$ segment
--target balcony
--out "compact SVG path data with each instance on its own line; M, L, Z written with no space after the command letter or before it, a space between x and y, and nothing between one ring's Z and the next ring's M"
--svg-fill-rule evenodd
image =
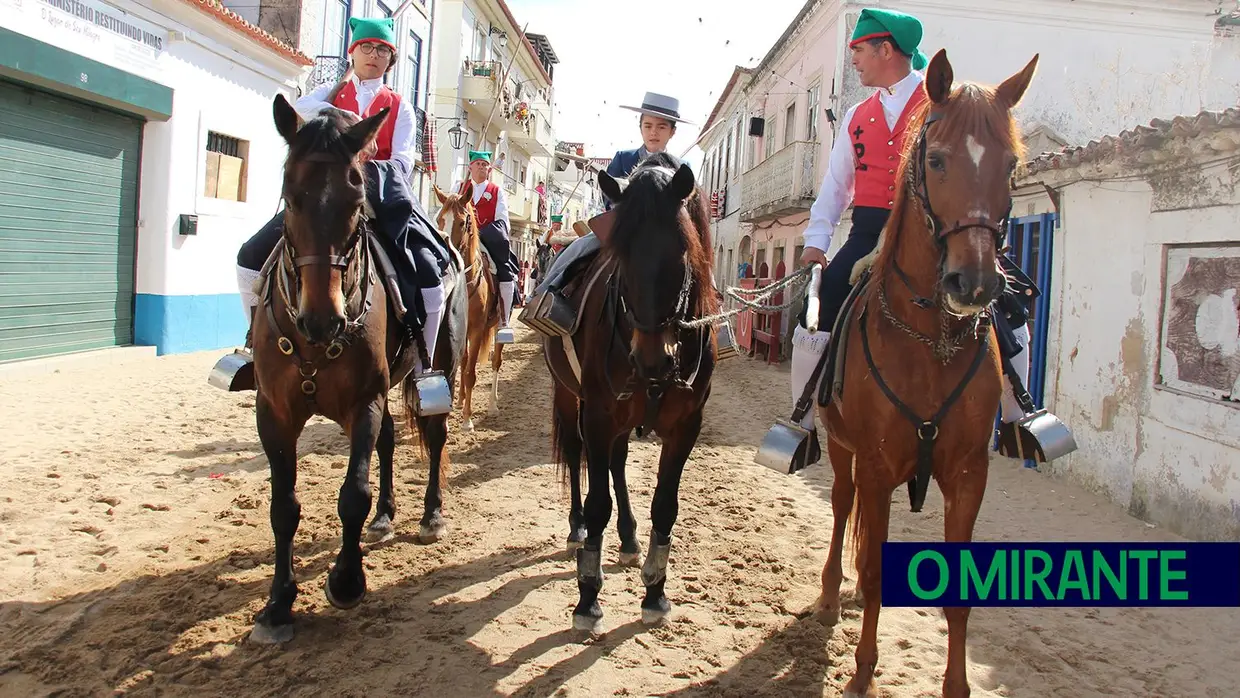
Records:
M749 223L768 220L792 213L808 210L812 205L816 194L817 182L815 177L819 146L817 142L795 141L743 174L743 199L740 204L740 221Z
M515 224L519 222L527 224L533 221L537 210L531 203L531 193L521 184L505 178L504 187L507 201L510 220Z
M342 56L320 55L314 59L312 71L307 79L306 89L307 93L325 84L334 85L340 81L348 67L348 60Z

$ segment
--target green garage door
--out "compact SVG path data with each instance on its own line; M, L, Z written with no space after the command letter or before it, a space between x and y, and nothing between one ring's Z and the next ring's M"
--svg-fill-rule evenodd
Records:
M137 194L142 120L0 80L0 362L129 344L132 340Z

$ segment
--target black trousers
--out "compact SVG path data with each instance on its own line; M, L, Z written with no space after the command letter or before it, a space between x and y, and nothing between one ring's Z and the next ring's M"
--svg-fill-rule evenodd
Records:
M511 248L509 240L498 225L491 224L483 227L479 232L481 242L496 265L497 269L496 276L498 282L514 282Z
M890 213L889 209L866 207L854 207L852 218L852 228L847 239L823 271L820 292L819 331L831 331L844 302L853 287L849 282L853 268L858 261L873 251ZM798 319L799 324L806 326L804 309Z
M438 260L430 250L421 245L404 245L392 240L385 240L381 234L379 238L394 265L404 293L414 288L433 288L441 284ZM237 257L237 264L251 270L259 271L280 239L284 215L283 210L278 213L253 236L240 247Z

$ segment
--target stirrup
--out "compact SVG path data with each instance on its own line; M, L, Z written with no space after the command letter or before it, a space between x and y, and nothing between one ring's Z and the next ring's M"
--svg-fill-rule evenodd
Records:
M554 290L548 289L530 300L519 315L518 320L541 334L551 338L566 336L570 334L576 319L576 314L567 300Z
M499 345L510 344L515 342L515 334L511 327L506 324L502 324L501 326L497 327L495 337L495 343Z
M252 352L247 348L237 349L218 360L209 374L208 383L213 386L229 392L236 392L256 389L256 383Z
M452 406L452 399L450 387L447 380L442 371L422 371L414 381L414 401L413 406L415 413L419 416L425 417L450 413Z

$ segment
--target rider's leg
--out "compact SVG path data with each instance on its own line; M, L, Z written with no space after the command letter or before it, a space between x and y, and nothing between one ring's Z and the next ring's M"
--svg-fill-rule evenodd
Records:
M495 263L496 269L496 279L499 284L499 290L501 298L501 327L508 327L515 285L508 263L510 252L510 244L508 239L492 226L486 226L480 233L481 241Z
M1023 384L1027 384L1030 360L1029 343L1029 332L1027 324L1022 324L1012 329L1012 333L1021 347L1021 351L1009 359L1012 367L1020 378ZM1003 381L1003 391L1001 399L1001 418L1004 423L1015 422L1024 416L1024 411L1015 398L1012 385L1005 374Z
M255 311L260 301L254 288L260 276L262 268L280 238L284 214L282 210L263 226L258 232L242 245L237 254L237 273L238 287L246 317L252 322ZM247 347L251 333L247 332Z
M438 286L420 289L422 299L426 314L426 319L422 330L423 338L429 359L433 363L437 344L437 340L443 317L446 304L446 296L444 287L441 282ZM429 367L420 367L424 370L429 370Z
M540 294L548 290L561 291L566 280L565 271L575 261L586 257L601 249L602 243L594 233L590 233L575 240L571 243L558 254L535 290L535 294Z

